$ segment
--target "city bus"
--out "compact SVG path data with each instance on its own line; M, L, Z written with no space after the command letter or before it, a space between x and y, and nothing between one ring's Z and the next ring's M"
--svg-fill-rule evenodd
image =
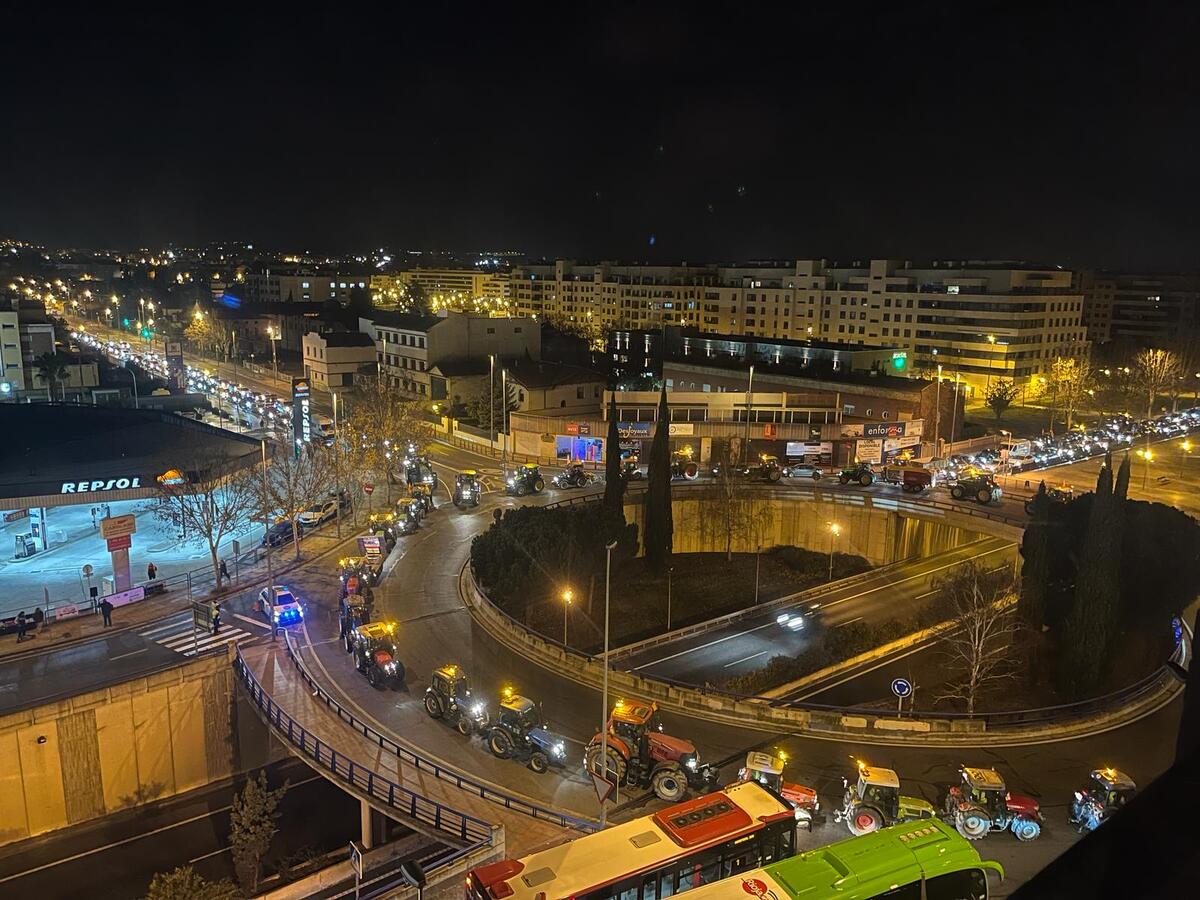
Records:
M933 818L896 825L800 854L696 890L688 900L816 900L835 897L844 900L885 897L889 900L985 900L989 895L988 871L1003 879L1004 871L1000 863L982 860L972 844L957 833L954 827Z
M507 859L472 869L466 880L466 900L658 900L787 858L795 852L795 811L781 796L754 781L731 786L519 859Z

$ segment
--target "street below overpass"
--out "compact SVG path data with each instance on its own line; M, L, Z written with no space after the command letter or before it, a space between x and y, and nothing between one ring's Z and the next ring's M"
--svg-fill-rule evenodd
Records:
M763 666L775 655L798 655L811 645L809 634L816 622L829 630L860 621L876 624L889 619L908 621L936 592L935 581L968 561L990 569L1012 561L1016 545L1003 538L988 537L933 556L890 567L809 601L774 606L726 625L616 658L615 666L639 675L696 685L712 684ZM797 630L778 622L779 615L804 616L807 624Z

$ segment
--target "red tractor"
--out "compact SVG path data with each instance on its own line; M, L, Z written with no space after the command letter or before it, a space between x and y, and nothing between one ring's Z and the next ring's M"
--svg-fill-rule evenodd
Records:
M586 769L593 774L607 774L619 785L632 785L641 789L651 788L661 800L676 803L684 797L689 787L704 791L711 790L719 775L717 766L701 765L694 744L686 740L664 734L655 702L617 700L607 725L607 765L601 765L601 737L598 733L587 746L584 756Z
M739 770L737 783L754 781L778 794L793 808L797 823L811 832L814 822L824 821L820 811L820 804L816 789L783 780L783 773L787 757L781 752L776 756L762 752L752 751L747 754L744 766Z
M962 767L960 783L949 787L944 803L945 816L967 840L979 840L994 831L1010 830L1020 841L1032 841L1040 835L1042 823L1039 803L1030 796L1009 792L1001 775L993 769Z

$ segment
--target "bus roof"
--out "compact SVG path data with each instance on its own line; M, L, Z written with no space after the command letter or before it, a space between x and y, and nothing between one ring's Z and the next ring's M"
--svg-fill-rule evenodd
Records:
M718 844L744 833L752 833L775 816L793 816L792 810L755 782L746 782L615 826L530 855L516 862L505 861L476 869L483 884L499 900L533 900L541 893L546 900L561 900L581 894L595 887L645 871L653 871L666 862L712 843ZM731 801L734 809L714 817L696 816L697 825L671 821L717 801ZM725 818L728 827L718 831L716 819Z
M870 898L924 876L929 877L970 868L986 868L1004 874L998 863L982 862L974 847L950 826L935 818L897 825L863 836L849 839L803 853L754 871L696 888L688 892L690 900L765 900L773 896L778 900L793 900L806 897Z

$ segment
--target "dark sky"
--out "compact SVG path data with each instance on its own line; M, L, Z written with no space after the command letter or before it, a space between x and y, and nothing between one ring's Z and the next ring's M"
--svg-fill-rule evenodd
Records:
M427 248L516 248L534 254L669 261L797 257L1026 258L1066 264L1198 269L1200 122L1196 4L900 3L883 5L791 3L799 13L728 3L711 19L682 6L582 4L594 18L561 3L518 19L519 4L398 4L355 12L333 3L312 14L303 3L269 15L183 4L125 15L97 5L81 14L8 12L0 22L0 235L57 244L123 245L247 238L265 245L343 250L378 245Z

